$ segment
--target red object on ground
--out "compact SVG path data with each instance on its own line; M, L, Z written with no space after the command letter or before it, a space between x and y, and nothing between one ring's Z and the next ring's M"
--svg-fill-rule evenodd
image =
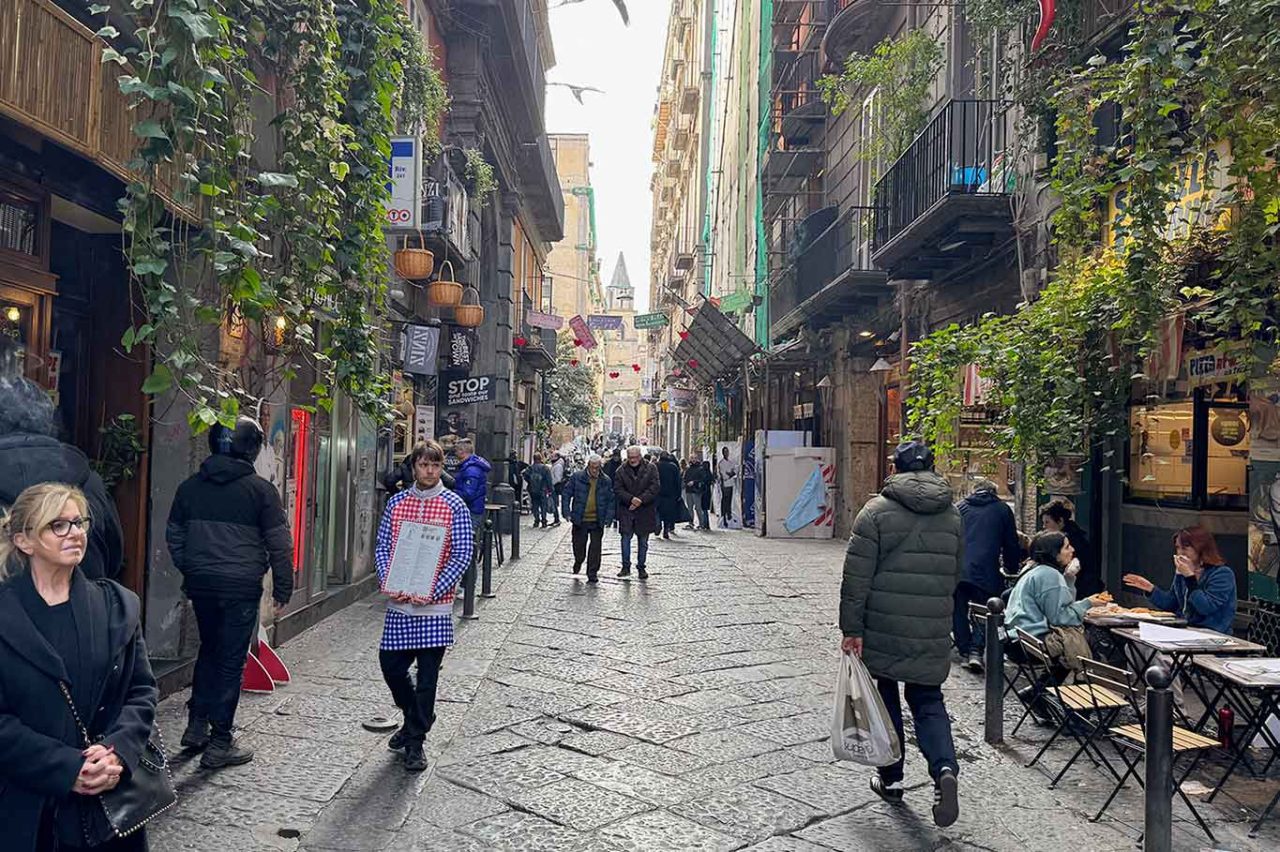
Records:
M260 660L251 649L248 653L242 679L242 691L254 693L272 693L275 688L275 683Z
M1225 749L1231 749L1233 745L1234 715L1233 711L1229 706L1224 706L1218 710L1218 730L1220 745Z
M524 347L527 342L526 338L519 336L514 338L514 342L515 346L520 347Z
M291 680L291 676L285 664L269 645L267 642L265 629L260 626L258 639L251 651L257 658L259 662L275 684L288 684Z
M1039 0L1040 12L1040 22L1031 44L1031 51L1035 52L1041 47L1056 17L1056 0Z

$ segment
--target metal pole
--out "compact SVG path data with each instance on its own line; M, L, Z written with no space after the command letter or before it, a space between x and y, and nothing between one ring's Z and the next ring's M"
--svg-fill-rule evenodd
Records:
M1004 606L1003 599L996 595L987 602L987 616L985 626L985 700L984 739L989 744L1003 743L1004 652L999 634Z
M463 580L464 593L463 604L463 612L462 617L465 619L477 619L478 617L475 613L475 592L476 570L475 560L473 559L464 575Z
M495 530L493 521L491 517L486 517L484 524L483 543L482 585L480 595L485 598L491 598L496 597L492 591L493 545L493 537L499 533Z
M1172 800L1174 793L1172 732L1173 728L1173 697L1170 687L1172 679L1170 670L1160 663L1147 668L1145 678L1148 688L1146 696L1145 762L1145 806L1143 848L1144 852L1169 852L1172 848Z
M521 519L520 514L520 508L518 504L512 507L513 516L511 538L511 547L510 560L515 561L520 559L520 523Z

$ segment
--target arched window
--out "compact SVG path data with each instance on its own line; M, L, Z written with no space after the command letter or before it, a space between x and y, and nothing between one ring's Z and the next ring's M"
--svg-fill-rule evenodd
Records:
M610 410L610 424L609 431L612 433L620 433L624 432L625 426L625 420L622 406L619 404L614 404Z

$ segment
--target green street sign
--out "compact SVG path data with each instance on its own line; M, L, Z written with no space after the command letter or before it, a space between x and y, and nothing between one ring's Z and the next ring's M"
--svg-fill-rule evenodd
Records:
M669 325L669 319L666 314L659 312L654 313L642 314L633 317L633 327L637 330L643 330L661 328Z
M748 290L743 289L732 293L721 298L720 309L723 313L735 313L740 312L750 305L753 299L753 294Z

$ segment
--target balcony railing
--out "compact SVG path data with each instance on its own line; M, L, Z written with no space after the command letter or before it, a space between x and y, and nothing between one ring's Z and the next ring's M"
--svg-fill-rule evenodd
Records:
M812 224L797 226L796 242L787 273L778 281L771 294L771 315L781 318L849 271L875 271L871 258L871 244L875 220L874 208L859 206L847 208L816 234L804 233L816 223L821 223L821 212L806 220Z
M876 219L873 248L877 250L886 245L942 200L954 195L973 196L1006 196L1014 189L1015 166L1010 157L1011 121L1007 102L983 100L952 100L936 115L877 183L874 192L874 206L882 212Z

